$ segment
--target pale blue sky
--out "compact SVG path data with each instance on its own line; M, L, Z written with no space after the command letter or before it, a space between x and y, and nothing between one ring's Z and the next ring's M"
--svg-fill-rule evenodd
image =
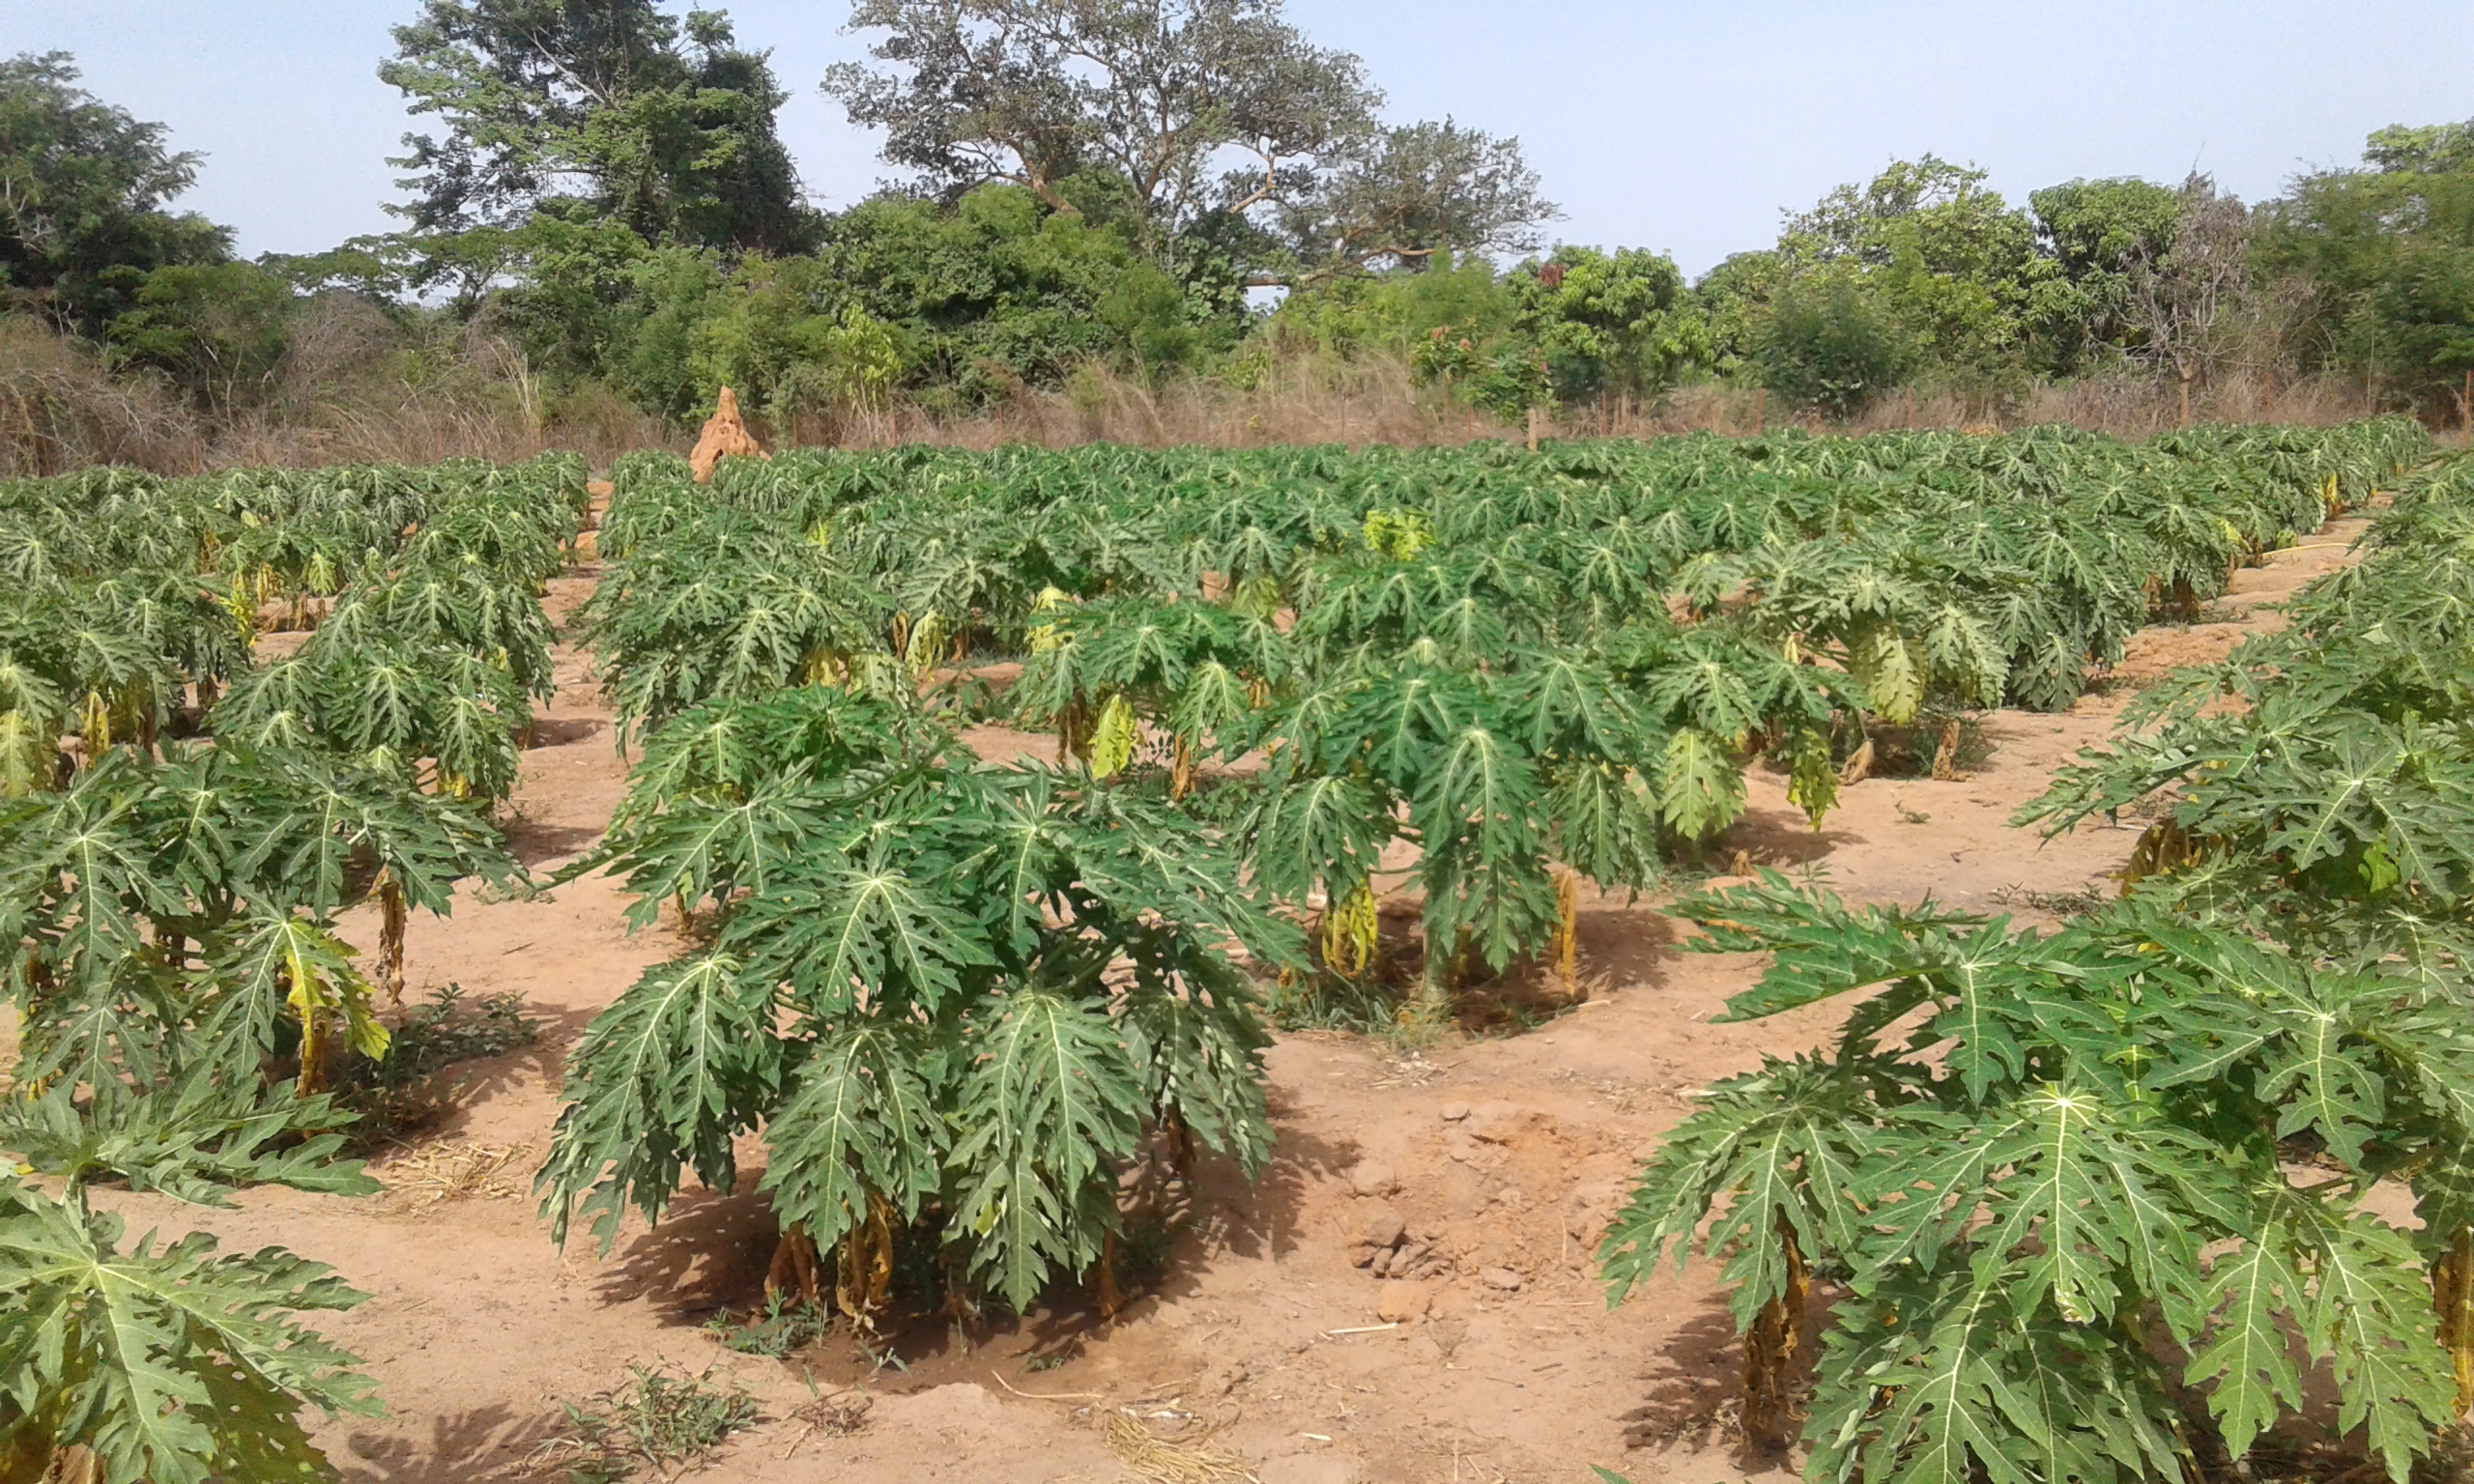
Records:
M2120 0L2072 5L1936 0L1506 4L1475 0L1291 0L1291 14L1316 41L1361 53L1401 120L1441 115L1520 137L1568 218L1553 230L1563 241L1666 248L1696 274L1732 251L1771 242L1782 208L1803 208L1832 186L1926 150L1985 166L2007 196L2075 177L2131 174L2173 182L2195 164L2248 200L2275 192L2297 168L2353 162L2373 128L2474 118L2474 7L2463 0ZM313 250L389 224L379 204L394 195L385 163L409 121L373 71L415 0L0 0L0 51L70 49L99 95L172 126L178 144L209 155L188 205L236 227L244 252ZM863 196L881 171L871 143L815 90L827 63L860 53L841 0L743 0L730 6L744 43L774 48L776 69L794 95L782 123L811 192L829 207Z

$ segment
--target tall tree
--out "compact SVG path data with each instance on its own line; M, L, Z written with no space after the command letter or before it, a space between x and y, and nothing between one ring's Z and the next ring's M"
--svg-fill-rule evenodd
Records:
M1019 183L1055 212L1081 209L1063 183L1077 172L1101 169L1116 177L1140 233L1156 243L1216 212L1243 214L1311 188L1320 168L1369 134L1380 99L1354 54L1313 46L1282 14L1281 0L858 0L850 29L882 33L870 51L877 65L847 63L832 68L823 85L858 125L885 130L884 157L951 196L993 180Z
M2053 322L2067 312L2055 263L2039 251L2035 220L1987 186L1985 171L1927 156L1891 164L1868 184L1839 186L1808 212L1788 216L1778 247L1790 279L1819 271L1853 287L1894 319L1899 338L1921 362L1967 383L2005 382L2046 362ZM1852 304L1835 286L1809 303Z
M171 213L165 205L192 185L201 156L168 149L166 126L139 120L75 86L80 74L70 53L21 54L0 63L0 295L49 314L58 324L92 334L131 304L148 272L166 264L214 264L229 256L230 232L193 213Z
M681 22L647 0L427 0L418 21L393 29L398 54L380 68L380 77L408 95L412 112L437 116L445 133L405 135L408 204L391 208L421 235L518 224L552 197L572 197L653 242L743 250L793 251L813 242L818 218L803 205L795 169L774 127L783 94L765 53L741 50L724 12L691 11Z
M2391 128L2370 136L2363 168L2316 172L2295 181L2286 198L2261 206L2252 242L2256 278L2304 290L2299 344L2307 363L2375 376L2427 409L2458 414L2466 373L2474 370L2474 123L2416 128Z
M2251 227L2248 211L2238 199L2219 192L2211 177L2193 172L2181 187L2179 214L2169 243L2144 249L2131 263L2128 277L2130 317L2143 337L2144 354L2175 374L2182 393L2184 421L2189 420L2188 396L2191 385L2222 358L2227 348L2226 312L2247 284Z
M1525 252L1539 246L1539 226L1563 214L1542 193L1540 177L1527 165L1517 138L1499 138L1446 119L1379 130L1355 142L1309 190L1302 192L1280 212L1281 234L1309 276L1393 266L1421 270L1437 254Z
M2075 370L2108 349L2136 349L2141 335L2132 314L2130 287L2134 269L2170 251L2184 210L2183 194L2170 187L2135 178L2074 181L2031 192L2029 200L2036 218L2042 247L2060 271L2061 311L2056 319L2053 369Z

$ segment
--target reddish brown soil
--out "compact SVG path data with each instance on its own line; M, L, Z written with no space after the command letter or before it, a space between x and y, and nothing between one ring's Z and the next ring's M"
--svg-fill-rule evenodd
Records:
M324 1424L319 1436L348 1478L372 1484L445 1484L490 1476L563 1431L560 1405L623 1382L629 1361L721 1367L762 1401L769 1420L729 1445L702 1478L723 1481L1116 1479L1129 1473L1100 1423L1121 1407L1166 1425L1194 1416L1264 1484L1585 1478L1592 1461L1648 1480L1733 1479L1781 1467L1718 1439L1626 1447L1626 1415L1647 1404L1650 1428L1685 1430L1733 1389L1739 1358L1721 1297L1702 1265L1608 1311L1590 1253L1632 1171L1700 1085L1824 1038L1836 1011L1827 1006L1750 1027L1708 1023L1758 964L1679 951L1683 929L1647 901L1585 900L1578 959L1589 999L1525 1035L1453 1041L1407 1055L1377 1039L1328 1033L1284 1035L1269 1057L1279 1153L1256 1186L1210 1176L1196 1225L1112 1325L1076 1301L967 1335L939 1327L896 1331L884 1369L835 1337L786 1363L730 1354L700 1327L720 1305L748 1303L759 1288L773 1235L748 1177L731 1197L691 1188L655 1232L633 1222L606 1258L583 1238L561 1254L524 1193L558 1115L558 1062L590 1018L673 946L667 928L628 936L615 886L590 878L532 900L459 903L452 923L416 921L409 941L414 994L454 981L474 994L514 990L543 1029L534 1048L450 1070L450 1112L391 1157L398 1173L465 1145L523 1147L499 1191L424 1205L401 1192L364 1201L254 1190L227 1213L116 1194L135 1228L214 1229L234 1248L277 1243L332 1265L372 1298L320 1327L367 1360L391 1415ZM2077 749L2102 739L2124 698L2173 664L2214 657L2275 616L2258 608L2343 562L2356 526L2342 524L2239 578L2212 623L2149 630L2109 686L2061 717L2003 712L1988 720L1991 758L1956 782L1874 780L1853 786L1817 835L1767 773L1753 778L1750 816L1728 843L1762 864L1817 870L1852 898L1982 906L2105 887L2136 841L2135 826L2090 827L2046 844L2005 822ZM524 771L513 842L543 875L594 841L624 777L583 657L571 653ZM1380 1282L1351 1265L1355 1235L1389 1213L1435 1251L1436 1278ZM877 1398L856 1434L828 1437L791 1418L810 1394L804 1376ZM987 729L972 741L993 756L1046 747L1044 740ZM553 606L571 609L590 578L557 583Z

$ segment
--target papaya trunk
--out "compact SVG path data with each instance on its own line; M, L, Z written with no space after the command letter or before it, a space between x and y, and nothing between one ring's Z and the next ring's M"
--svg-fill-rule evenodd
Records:
M1068 767L1075 758L1087 756L1088 729L1092 720L1084 702L1079 699L1068 703L1060 712L1058 718L1058 743L1055 759L1056 767Z
M81 1444L70 1444L54 1450L40 1475L41 1484L109 1484L100 1456Z
M1116 1282L1115 1270L1118 1241L1116 1234L1112 1231L1104 1234L1103 1249L1099 1264L1097 1300L1103 1319L1112 1319L1123 1305L1123 1298Z
M302 983L297 972L292 972L292 995L301 1008L302 1042L300 1051L300 1070L296 1084L296 1094L306 1097L326 1090L327 1073L324 1043L324 1015L316 1005L310 986Z
M1197 760L1194 748L1185 737L1174 738L1171 779L1171 800L1182 800L1192 791L1197 769Z
M1197 1153L1195 1139L1190 1125L1184 1119L1181 1112L1172 1107L1165 1117L1171 1138L1173 1167L1180 1178L1191 1182Z
M1784 1292L1765 1305L1745 1337L1743 1424L1746 1435L1755 1444L1774 1450L1789 1446L1797 1434L1788 1384L1788 1371L1801 1340L1809 1281L1805 1260L1791 1224L1781 1213L1774 1227L1785 1257L1786 1280Z
M1461 960L1465 953L1466 943L1457 941L1447 947L1438 947L1430 933L1426 940L1421 984L1414 1009L1415 1017L1424 1024L1440 1027L1450 1021L1461 977Z
M1961 723L1955 719L1945 724L1933 762L1932 776L1934 780L1943 782L1955 781L1957 774L1957 757L1961 735Z
M380 952L382 982L388 995L390 1006L400 1006L405 985L405 938L407 924L407 908L401 886L388 870L381 870L378 886L382 914Z
M2461 1420L2474 1411L2474 1228L2459 1228L2449 1247L2431 1266L2435 1306L2438 1311L2438 1335L2451 1359L2456 1390L2457 1413Z
M1557 901L1558 924L1551 950L1557 972L1568 993L1577 996L1576 948L1578 896L1578 879L1576 873L1568 870L1559 870L1554 876Z

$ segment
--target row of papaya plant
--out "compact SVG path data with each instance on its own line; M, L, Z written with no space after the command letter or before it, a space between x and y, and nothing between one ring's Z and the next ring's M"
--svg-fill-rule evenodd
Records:
M561 566L585 509L585 466L571 455L551 455L506 468L468 461L426 470L255 471L171 480L114 468L0 485L0 794L51 786L75 760L58 746L68 736L87 757L128 741L151 750L163 730L263 729L287 712L328 744L362 753L391 747L407 767L427 759L465 790L500 796L512 762L477 736L475 707L523 729L522 695L547 696L547 628L537 607L541 583ZM375 704L393 715L357 737L359 706L386 688L361 671L407 659L429 671L452 669L443 645L492 674L457 673L434 696L410 679ZM310 601L345 631L311 644L304 662L253 671L253 645L262 627L305 627ZM228 687L252 681L264 692L223 728L206 720Z
M2316 582L2287 607L2291 626L2148 693L2114 743L2066 769L2019 820L2055 833L2097 813L2149 815L2121 901L2051 931L1938 908L1854 907L1778 877L1687 903L1711 951L1769 953L1769 968L1728 1011L1742 1021L1845 995L1856 1000L1830 1047L1716 1084L1657 1153L1600 1253L1615 1298L1694 1245L1722 1261L1745 1352L1745 1422L1764 1442L1803 1439L1811 1478L2107 1479L2290 1473L2312 1450L2401 1481L2474 1406L2474 1013L2466 957L2474 894L2474 463L2459 458L2420 472L2371 529L2359 566ZM1814 1284L1827 1284L1829 1316L1808 1402L1788 1385Z
M1243 784L1212 807L1258 885L1297 915L1323 914L1326 967L1363 964L1374 923L1374 863L1395 839L1418 844L1429 1007L1462 971L1569 943L1576 880L1635 889L1736 821L1754 760L1780 768L1816 822L1875 727L2003 702L2063 707L2141 623L2213 596L2235 567L2369 494L2421 449L2417 426L2395 420L2331 430L2202 430L2141 446L2053 428L1993 440L1936 434L1574 444L1533 458L1508 449L924 451L727 461L708 489L662 455L624 462L601 542L610 569L587 617L627 737L706 699L751 699L821 678L890 694L923 674L1020 657L1004 709L1101 775L1153 769L1178 799L1203 779Z
M170 482L112 470L0 487L0 540L16 579L0 601L0 940L11 945L19 1056L0 1104L0 1148L43 1187L0 1172L0 1477L177 1481L334 1476L300 1423L302 1411L373 1412L369 1384L293 1314L348 1307L360 1298L320 1268L279 1251L221 1256L209 1236L125 1243L121 1219L89 1200L101 1182L217 1205L229 1189L267 1183L349 1194L376 1188L343 1154L337 1058L388 1055L379 992L401 998L405 918L416 909L446 916L458 882L521 879L488 813L512 786L519 734L551 683L541 584L562 564L584 510L584 465L555 456L520 466L255 472ZM378 907L377 970L365 974L337 919L363 902ZM289 657L254 664L257 632L317 618L317 631Z

